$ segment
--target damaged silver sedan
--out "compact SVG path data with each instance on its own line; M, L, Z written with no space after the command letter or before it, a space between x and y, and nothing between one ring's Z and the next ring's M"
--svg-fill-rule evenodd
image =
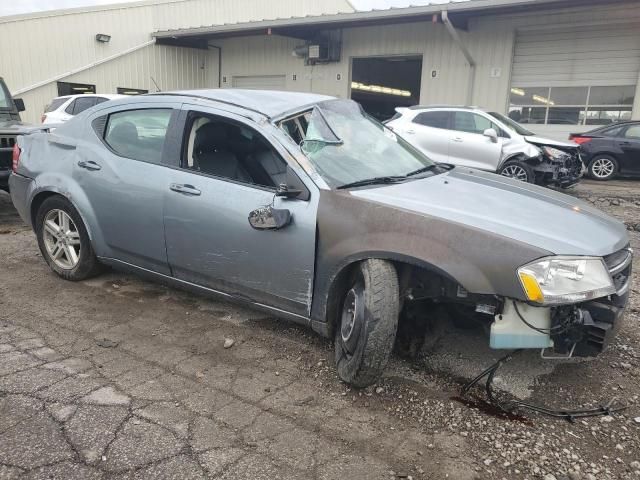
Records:
M491 346L498 349L535 348L557 356L594 356L601 352L620 325L629 294L632 252L624 225L571 197L506 177L431 161L393 132L367 116L355 102L312 94L234 90L230 89L153 94L104 103L81 114L52 133L40 133L20 138L14 152L14 171L10 179L13 202L24 220L33 226L44 258L54 271L66 280L84 280L108 265L180 287L245 302L279 316L298 321L335 340L336 369L343 380L357 387L372 384L381 375L395 342L419 348L436 321L472 318L489 326Z

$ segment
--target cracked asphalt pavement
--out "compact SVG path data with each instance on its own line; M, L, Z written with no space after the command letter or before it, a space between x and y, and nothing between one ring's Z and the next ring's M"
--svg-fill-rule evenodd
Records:
M249 309L172 289L113 271L86 282L68 283L53 275L40 256L32 231L19 220L7 195L0 193L0 479L290 479L361 479L426 478L430 479L541 478L547 480L640 478L640 413L639 285L637 280L625 327L611 349L594 361L551 363L531 354L515 360L498 376L497 387L518 397L554 403L594 404L614 393L631 407L620 415L570 424L532 415L520 420L497 417L481 406L468 406L456 400L461 384L493 362L501 353L488 350L482 331L453 329L421 360L411 364L394 357L379 384L359 392L343 385L334 374L331 343L304 329ZM631 229L640 216L640 183L616 182L610 190L601 185L581 185L574 193L625 220ZM640 234L632 230L632 245L640 250ZM225 349L225 339L234 339L233 345Z

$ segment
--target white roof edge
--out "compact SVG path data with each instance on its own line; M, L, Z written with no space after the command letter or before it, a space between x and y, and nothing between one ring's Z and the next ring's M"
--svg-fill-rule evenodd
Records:
M100 5L91 5L78 7L59 9L47 10L35 12L11 15L4 16L0 16L0 24L56 16L80 14L89 12L102 11L150 6L161 4L186 2L191 0L136 0L125 2L104 4Z
M559 3L566 2L566 0L448 0L450 1L419 6L399 7L392 7L384 9L348 12L332 14L326 14L311 16L268 19L258 21L233 23L175 29L153 32L152 37L167 38L180 36L184 37L220 33L232 33L261 28L275 27L298 26L309 24L335 23L347 21L387 19L391 20L414 16L436 14L444 10L451 12L459 12L479 10L494 8Z

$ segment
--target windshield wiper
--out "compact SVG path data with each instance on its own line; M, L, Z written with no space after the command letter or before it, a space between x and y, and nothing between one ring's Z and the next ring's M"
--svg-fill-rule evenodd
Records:
M406 179L406 176L384 176L380 177L375 177L344 184L335 188L339 189L343 189L362 186L378 184L387 184L396 183Z
M438 164L432 164L413 171L406 174L405 177L408 177L420 174L438 168Z

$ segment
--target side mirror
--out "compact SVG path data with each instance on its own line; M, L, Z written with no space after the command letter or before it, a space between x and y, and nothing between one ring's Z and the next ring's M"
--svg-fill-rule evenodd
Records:
M498 135L495 129L491 128L487 129L483 132L483 135L489 138L493 143L497 143L498 141Z
M26 110L25 105L23 99L19 98L17 98L13 100L14 102L14 104L18 112L22 112Z
M257 209L250 212L248 219L252 228L260 230L276 230L286 227L291 221L291 212L287 209L276 209L270 206L266 206Z

